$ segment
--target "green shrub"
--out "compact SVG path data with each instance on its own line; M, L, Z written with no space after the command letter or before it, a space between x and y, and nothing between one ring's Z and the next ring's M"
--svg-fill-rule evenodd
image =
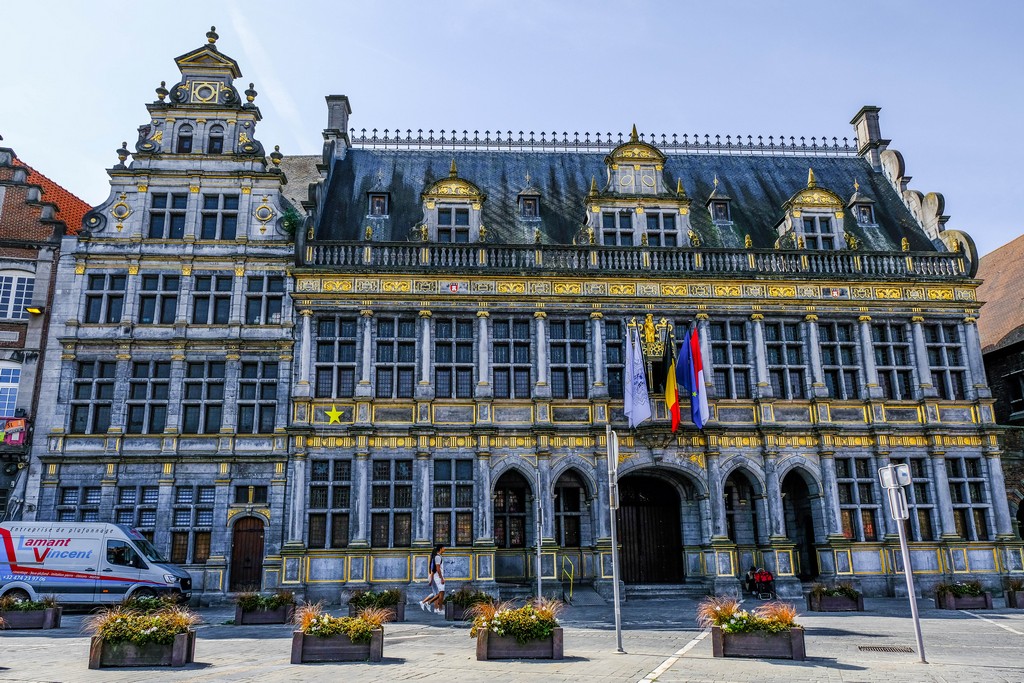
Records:
M824 597L846 597L856 601L860 596L860 592L855 589L851 583L844 582L831 585L817 583L813 584L810 593L813 597L819 598Z
M186 608L178 607L169 607L149 613L139 612L123 606L119 606L99 613L89 618L86 623L87 630L109 643L117 643L128 642L136 645L157 644L172 644L176 635L187 632L199 620L198 616Z
M390 612L384 609L371 607L363 610L355 617L335 617L324 612L321 603L301 605L295 612L294 622L304 634L322 639L338 635L346 635L355 643L368 643L372 638L373 631L382 627L383 623L390 619Z
M391 590L377 591L354 591L349 598L349 604L359 609L370 607L391 607L397 605L402 599L402 593L396 589Z
M1007 586L1008 590L1016 592L1024 591L1024 580L1016 578L1008 579L1008 584Z
M236 596L235 601L245 612L262 611L273 611L283 606L295 604L294 594L290 591L284 590L278 590L273 595L265 596L255 591L243 592Z
M473 607L475 615L470 631L470 636L476 638L480 632L487 631L499 636L507 636L515 638L520 644L549 637L559 624L557 618L562 606L558 601L539 599L520 608L513 608L509 602L497 604L492 601L478 603Z
M445 600L446 603L450 602L459 607L466 608L471 607L479 603L493 602L493 598L488 594L484 592L471 590L464 586L457 591L447 594Z
M764 603L752 611L740 610L738 601L732 598L708 597L698 605L698 623L703 627L717 626L727 633L778 633L799 625L795 622L798 613L792 605L776 601Z
M941 596L947 594L957 597L975 597L983 595L984 591L979 581L968 581L964 582L942 583L936 585L935 590L936 596Z
M175 607L179 604L180 597L175 595L166 595L162 596L152 596L130 597L121 602L121 606L126 609L134 612L143 613L153 613L162 610Z
M48 595L37 601L29 600L18 600L10 595L0 596L0 612L18 612L39 611L59 606L56 596Z

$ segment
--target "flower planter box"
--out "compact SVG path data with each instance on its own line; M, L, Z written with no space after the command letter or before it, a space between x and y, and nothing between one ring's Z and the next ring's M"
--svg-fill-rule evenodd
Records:
M1006 600L1006 607L1011 608L1024 609L1024 591L1011 591L1009 590L1005 592Z
M470 615L472 607L463 607L450 602L445 603L445 621L465 621Z
M863 596L858 596L856 599L845 596L816 596L812 594L807 594L807 607L808 611L825 612L864 611Z
M384 608L391 612L392 615L391 622L405 622L405 609L406 605L403 601L402 603ZM360 609L349 603L349 616L352 617L358 616Z
M552 659L559 660L563 659L563 631L562 627L556 627L549 638L520 644L514 637L506 636L498 636L485 630L479 632L476 639L476 652L478 661L485 661L495 659Z
M956 596L949 593L945 593L935 596L936 608L941 609L955 610L970 609L993 609L991 593L987 591L980 596Z
M295 605L284 605L272 610L265 610L243 611L242 607L236 605L235 617L234 621L236 625L253 625L276 624L283 624L291 622L294 615Z
M93 669L112 667L137 667L166 666L179 667L194 662L195 638L196 634L193 629L186 633L176 635L173 644L149 644L141 646L126 642L110 643L97 636L91 638L88 668Z
M719 626L712 626L712 637L713 657L742 657L788 659L803 661L806 657L805 652L804 631L802 627L794 627L780 633L725 633Z
M316 662L363 661L379 662L382 660L383 646L383 629L374 629L370 643L353 643L349 637L343 634L324 638L306 635L301 631L294 631L291 655L291 664Z
M56 607L39 610L0 612L0 619L3 623L2 629L51 629L60 628L63 607Z

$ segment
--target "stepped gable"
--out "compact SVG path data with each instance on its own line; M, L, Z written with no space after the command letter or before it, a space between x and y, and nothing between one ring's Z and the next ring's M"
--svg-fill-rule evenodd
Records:
M24 162L11 152L11 166L23 168L27 171L25 185L38 187L40 194L37 203L42 204L51 204L54 208L52 216L45 220L63 222L66 227L66 234L77 234L81 228L84 215L91 208L87 203L54 181ZM18 209L8 205L4 207L3 236L12 239L46 240L53 234L50 230L40 232L42 214L37 210L26 209L31 200ZM11 194L4 203L11 203L22 200Z
M529 152L492 150L376 149L358 147L348 150L344 158L334 162L323 213L318 219L317 240L361 240L363 219L367 214L367 197L381 178L390 195L387 240L405 240L410 228L423 221L421 193L433 183L447 177L453 157L462 177L472 182L487 196L482 217L492 242L522 242L521 231L516 230L517 200L526 173L541 196L541 218L539 226L545 243L568 244L586 218L585 209L591 178L603 179L607 176L606 154L594 152ZM937 250L886 178L872 168L868 160L854 156L749 155L670 153L664 157L665 186L675 188L680 180L690 197L710 197L716 175L729 189L734 230L722 231L713 225L708 211L694 207L690 220L704 247L743 247L743 236L750 233L754 248L772 248L778 236L773 228L784 214L784 204L806 185L808 166L813 166L819 187L846 188L858 181L875 201L876 228L861 227L849 219L847 231L874 248L899 250L902 238L908 237L911 252Z
M1021 263L1024 258L1024 234L980 259L977 278L983 280L977 291L979 301L985 302L978 320L979 332L984 354L1024 341L1024 281L1020 278Z

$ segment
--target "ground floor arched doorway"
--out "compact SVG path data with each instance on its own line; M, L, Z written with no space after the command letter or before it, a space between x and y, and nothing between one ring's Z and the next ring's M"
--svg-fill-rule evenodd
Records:
M640 475L626 475L618 482L620 507L617 512L618 538L621 545L620 558L622 582L633 584L652 583L681 583L684 579L680 519L680 497L674 487L663 479Z
M252 517L243 517L234 524L232 534L230 578L230 591L240 591L252 589L259 590L261 586L261 577L264 554L264 524L260 519Z
M803 581L813 581L819 576L819 568L815 543L815 525L810 490L807 482L797 469L784 476L781 487L787 537L795 543L794 553L797 559L797 575Z

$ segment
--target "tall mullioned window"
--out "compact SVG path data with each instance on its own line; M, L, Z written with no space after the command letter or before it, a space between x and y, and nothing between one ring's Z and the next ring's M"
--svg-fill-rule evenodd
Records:
M279 363L267 361L249 361L242 363L238 387L238 432L244 434L268 434L274 432L275 428L277 401L278 373Z
M139 324L146 324L171 325L175 320L177 307L180 276L163 274L142 275L139 299Z
M501 476L495 484L493 509L495 545L499 548L522 548L526 546L527 515L528 505L527 501L528 485L524 478L516 472L510 470Z
M233 277L229 275L200 275L195 277L193 293L192 318L192 323L198 325L227 324L230 320Z
M171 368L171 361L144 361L132 363L132 375L129 381L128 412L127 432L137 434L159 434L165 432Z
M98 486L90 486L63 486L59 488L57 503L57 521L64 522L99 522L99 508L102 501L102 488Z
M616 212L607 211L602 213L602 245L607 246L634 246L633 213L630 209Z
M804 240L805 248L815 250L835 250L836 240L835 228L831 218L822 216L823 217L804 217L802 233Z
M885 398L897 400L910 400L914 398L914 370L910 353L911 342L905 325L898 323L876 323L871 325L873 346L879 383Z
M350 534L351 485L352 475L351 460L334 459L336 460L311 460L310 465L310 483L307 503L308 511L308 548L343 548L348 546Z
M982 457L954 456L947 454L945 461L957 535L965 540L976 541L990 540L989 527L990 501L986 485L985 466Z
M589 358L586 329L587 323L581 320L551 320L548 325L549 341L550 379L552 397L558 399L586 399L589 395Z
M469 243L469 210L465 208L442 207L437 209L437 222L438 242L447 243Z
M245 325L281 325L284 292L285 288L283 276L248 276L245 299Z
M709 331L715 389L718 397L728 399L745 399L751 397L750 368L750 351L745 321L713 321L709 325Z
M792 399L800 399L805 397L805 371L803 345L800 334L799 323L765 323L765 340L769 377L775 398Z
M435 321L435 353L434 362L435 396L439 398L471 398L473 394L473 380L474 362L473 351L474 325L472 320L444 318Z
M841 524L844 536L848 539L856 541L878 541L883 533L879 528L880 501L876 491L877 470L873 467L870 457L837 456L835 460L838 494L840 504Z
M412 509L413 505L412 492L413 465L412 460L381 460L372 461L371 522L371 546L376 547L410 547L412 539Z
M204 564L209 558L216 488L208 485L181 485L175 487L171 523L171 538L170 561L175 564Z
M646 229L649 247L678 247L678 231L676 225L676 214L669 212L661 212L651 211L646 213Z
M112 361L79 361L76 368L76 377L74 381L71 408L71 419L70 432L78 434L99 434L106 433L110 425L116 375L116 363Z
M152 542L157 520L159 497L159 486L119 486L114 511L115 523L136 528Z
M0 318L15 319L26 319L30 316L25 309L32 301L35 277L27 273L21 274L16 271L5 274L0 274Z
M183 239L185 230L188 195L175 193L152 193L150 220L147 237L151 239Z
M17 409L17 400L20 383L21 368L16 364L6 361L0 361L0 417L14 417Z
M965 388L967 371L964 351L958 325L954 323L924 325L924 333L929 365L931 370L931 380L940 397L947 400L964 400L966 396Z
M356 318L335 317L318 319L315 368L315 396L325 398L348 398L354 395L357 373L357 346L358 328Z
M221 361L208 361L187 363L182 406L182 432L188 434L214 434L219 432L222 423L225 373L225 363Z
M127 278L125 274L112 273L108 274L93 274L87 276L84 319L85 323L119 323L121 319L127 282Z
M494 397L505 399L527 399L531 397L531 374L532 362L530 357L531 345L531 322L527 319L494 319L492 330L491 353Z
M402 318L382 317L377 320L377 334L375 368L376 390L375 394L377 398L413 398L416 355L416 327L415 320L411 318Z
M200 238L204 240L232 240L236 238L238 218L239 199L238 195L204 195L203 199L200 228Z
M473 516L474 496L473 461L469 459L440 459L434 461L433 500L433 543L439 543L458 546L471 546L473 541Z
M825 321L818 324L818 333L824 382L828 390L829 397L842 400L852 400L858 398L858 390L860 373L853 324Z
M928 456L913 454L906 457L892 457L891 461L895 464L908 464L910 469L912 485L905 488L910 516L908 523L908 532L913 541L930 541L935 540L935 526L934 517L936 513L931 488L932 475Z
M577 474L568 472L560 476L555 486L554 511L555 521L555 541L562 547L581 547L583 508L582 503L584 490Z
M605 335L606 371L609 396L614 399L622 399L624 395L624 366L625 359L624 346L625 342L624 325L619 322L605 321Z

